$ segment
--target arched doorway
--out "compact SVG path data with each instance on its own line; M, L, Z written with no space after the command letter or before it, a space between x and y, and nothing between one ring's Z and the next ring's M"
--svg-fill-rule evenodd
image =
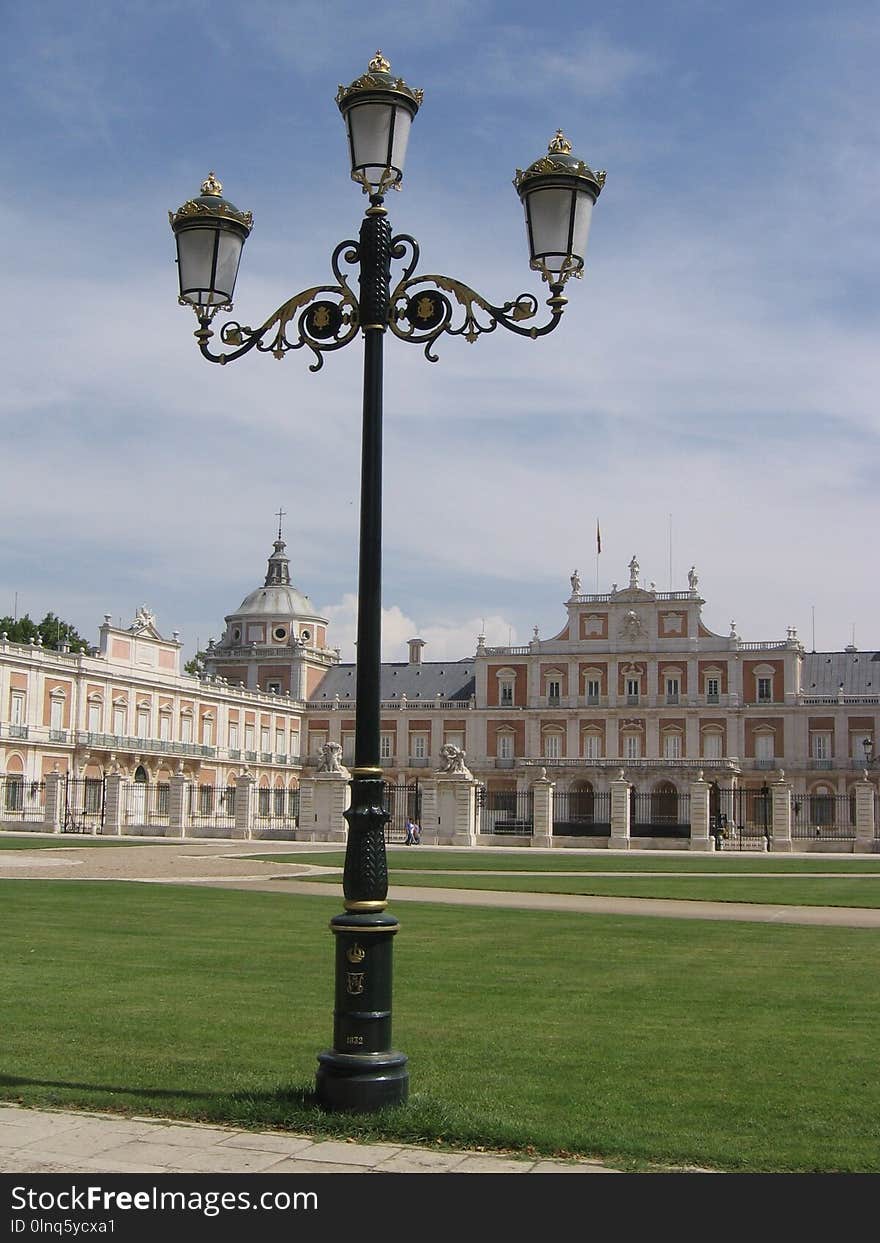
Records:
M673 825L678 823L678 792L675 786L669 781L662 781L657 784L652 792L651 801L651 820L654 825Z
M142 825L146 823L146 813L149 779L146 771L143 765L139 765L135 771L131 796L131 803L130 822L135 825Z

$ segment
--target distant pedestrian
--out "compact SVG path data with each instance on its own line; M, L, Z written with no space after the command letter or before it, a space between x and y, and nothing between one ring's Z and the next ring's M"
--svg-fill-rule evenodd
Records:
M405 823L405 845L410 845L417 844L416 827L412 820L408 816Z

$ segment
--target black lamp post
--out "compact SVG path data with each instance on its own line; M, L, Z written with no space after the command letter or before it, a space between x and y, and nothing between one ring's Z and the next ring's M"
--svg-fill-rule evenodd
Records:
M414 276L420 247L409 235L392 236L384 201L388 188L400 189L410 126L423 96L391 73L389 63L378 51L366 74L338 90L337 101L348 131L352 177L370 198L358 239L340 242L330 260L336 284L314 286L291 297L257 329L230 320L219 331L226 353L211 352L212 320L220 308L229 311L241 252L253 220L226 200L212 172L202 187L202 194L168 215L177 241L181 304L192 306L200 323L195 335L204 358L225 365L255 348L279 358L306 345L314 355L311 371L321 369L324 353L343 347L363 332L364 360L355 758L343 883L345 912L330 921L336 944L334 1047L318 1055L317 1097L326 1110L368 1112L405 1102L408 1090L407 1057L391 1047L392 944L399 922L384 911L387 904L384 786L380 757L381 533L383 349L386 332L423 347L427 360L438 361L431 348L443 332L472 342L499 326L533 340L555 329L568 302L562 292L568 277L582 275L591 211L606 178L572 155L570 145L559 130L545 154L513 180L525 209L531 265L550 286L549 318L542 326L530 325L539 310L538 298L527 292L497 307L460 281L438 275ZM357 295L340 269L341 262L358 268ZM403 261L402 275L391 288L391 261Z
M865 737L862 741L865 759L865 765L866 769L870 768L873 761L873 739L870 737Z

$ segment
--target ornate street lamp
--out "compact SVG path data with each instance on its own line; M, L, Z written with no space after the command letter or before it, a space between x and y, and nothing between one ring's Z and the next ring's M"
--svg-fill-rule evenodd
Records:
M555 330L568 301L562 292L569 277L582 275L591 210L606 178L575 157L560 130L545 155L517 174L514 182L525 209L531 265L550 286L549 317L540 326L533 323L540 305L531 292L495 306L464 283L442 275L417 275L419 244L407 234L393 236L383 198L389 188L400 189L410 126L422 102L422 93L391 73L389 63L378 51L365 74L337 92L337 103L347 126L352 176L370 197L358 238L341 242L330 257L335 283L310 287L290 298L256 329L230 320L218 332L225 351L213 352L211 322L219 309L230 309L240 254L253 220L222 197L222 187L211 173L199 196L169 215L178 246L181 303L193 307L200 325L195 334L204 358L224 365L255 349L278 358L307 346L314 356L310 371L321 369L325 353L342 348L363 333L364 358L355 749L343 883L345 913L330 921L336 947L334 1047L318 1055L317 1097L326 1110L368 1112L407 1100L407 1059L391 1043L392 945L399 923L387 912L384 783L379 758L380 726L381 551L383 352L385 332L423 347L427 360L437 362L433 347L443 333L472 341L500 326L532 340ZM343 263L358 270L358 293L342 269ZM400 262L402 270L392 287L391 262Z

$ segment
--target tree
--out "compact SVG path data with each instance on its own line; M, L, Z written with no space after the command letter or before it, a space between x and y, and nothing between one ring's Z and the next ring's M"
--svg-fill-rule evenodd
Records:
M88 652L91 646L70 623L65 622L51 611L38 623L33 621L28 614L16 620L8 616L0 617L0 633L5 632L8 640L12 642L28 644L39 636L44 646L54 650L66 643L72 652Z
M201 649L196 652L195 656L184 664L184 671L193 676L199 676L204 672L205 666L205 661L207 654L206 650Z

